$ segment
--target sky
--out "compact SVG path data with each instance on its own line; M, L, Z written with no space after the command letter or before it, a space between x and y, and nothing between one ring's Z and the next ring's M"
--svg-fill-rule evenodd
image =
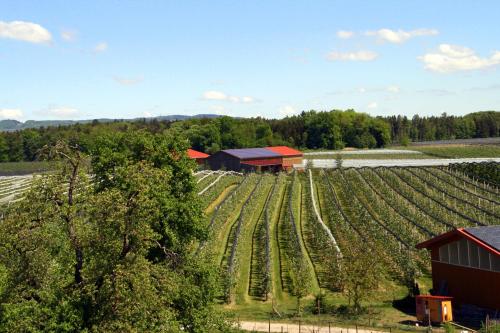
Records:
M211 113L243 117L281 118L308 110L354 109L374 116L403 115L461 115L482 110L500 110L500 1L455 1L344 1L266 0L242 1L68 0L0 0L0 120L126 118L179 114L188 115Z

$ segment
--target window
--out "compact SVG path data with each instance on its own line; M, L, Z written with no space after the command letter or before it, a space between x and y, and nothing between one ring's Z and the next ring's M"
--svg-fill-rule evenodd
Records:
M469 242L469 250L470 266L472 267L479 268L479 263L478 246L475 244L471 242Z
M500 256L495 255L491 255L491 259L492 269L493 270L497 272L500 272Z
M458 242L459 248L459 259L460 265L467 266L471 265L470 264L469 262L468 247L468 242L466 239L462 239Z
M458 243L459 242L453 242L448 244L449 249L447 250L449 251L450 263L453 264L458 265L459 263Z
M439 248L439 261L445 263L467 267L477 268L485 270L500 272L500 257L490 253L490 252L479 246L475 243L467 239L460 239L459 241L451 242L440 247Z
M484 249L483 248L479 248L479 254L480 264L480 268L483 269L489 270L491 269L490 262L490 253Z
M442 246L439 249L439 259L440 261L445 263L449 263L449 255L448 246L447 244Z

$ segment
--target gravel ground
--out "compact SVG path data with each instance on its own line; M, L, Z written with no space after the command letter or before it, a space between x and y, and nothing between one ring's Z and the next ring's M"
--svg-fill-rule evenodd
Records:
M256 322L244 321L239 323L239 327L241 330L259 332L271 332L304 333L308 332L321 333L357 333L378 333L384 331L380 331L370 330L350 328L351 329L336 327L321 326L307 325L301 325L299 330L299 324L283 323L271 323L269 328L269 322Z
M400 167L409 166L445 166L454 163L492 162L500 162L500 158L461 158L459 159L392 159L386 160L364 159L359 159L343 160L342 167L353 167L357 168L364 167L381 167L402 166ZM303 168L311 160L314 168L336 168L336 161L333 159L304 159L304 163L300 165L294 165L294 167Z

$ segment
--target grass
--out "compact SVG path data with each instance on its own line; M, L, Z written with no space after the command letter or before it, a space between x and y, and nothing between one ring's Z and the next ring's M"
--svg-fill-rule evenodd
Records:
M396 154L378 153L376 154L340 154L343 160L352 159L375 159L379 160L392 159L424 159L435 158L434 156L430 156L425 154L420 154L404 153ZM313 155L305 156L305 158L310 159L336 159L337 154L322 154L320 155Z
M500 145L453 145L443 146L435 145L437 146L413 147L409 147L408 149L419 151L429 156L441 158L500 158Z
M243 304L221 305L224 310L232 313L240 321L266 321L297 324L299 320L303 324L321 325L328 326L329 322L332 326L341 327L368 327L380 330L407 331L418 331L413 325L406 324L416 320L413 314L404 312L393 307L393 301L405 298L407 293L406 288L395 284L382 278L379 290L367 301L362 304L367 308L363 314L356 316L342 314L341 307L347 305L348 301L343 294L326 291L325 304L325 312L321 314L314 314L315 302L313 295L303 299L304 311L301 317L296 317L296 298L287 294L279 300L274 300L274 305L280 313L280 317L273 314L273 301L250 301ZM418 280L422 291L427 292L432 283L430 277L426 276Z
M479 145L451 144L443 145L435 144L437 145L417 146L410 146L406 147L402 146L389 147L392 149L411 150L420 152L423 154L401 153L384 153L382 149L380 152L367 154L345 154L340 151L339 152L343 160L352 159L378 159L382 160L387 159L418 159L441 158L500 158L500 145ZM321 155L305 156L308 159L335 159L338 154L319 154ZM314 150L308 150L308 152L314 152Z
M218 205L222 202L233 189L239 185L235 184L231 184L223 190L215 200L210 203L204 211L205 215L208 215L212 213L216 207Z
M253 198L247 211L246 212L248 215L245 222L246 226L241 233L240 242L238 245L239 259L239 278L235 289L236 297L236 301L240 303L247 303L252 298L248 295L251 270L251 259L252 255L253 237L253 231L258 221L261 217L262 212L269 195L272 185L272 176L263 176L265 177L262 181L260 187Z
M22 175L49 171L55 169L56 165L54 162L40 161L34 162L4 162L0 163L0 176L7 176Z

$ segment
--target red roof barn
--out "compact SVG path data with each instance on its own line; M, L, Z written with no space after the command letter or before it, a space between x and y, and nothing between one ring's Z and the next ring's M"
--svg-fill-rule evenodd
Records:
M266 147L266 149L270 150L279 154L282 156L282 167L287 170L293 168L294 163L295 164L302 164L303 160L303 153L299 151L286 146L277 146L273 147Z
M229 170L238 171L244 170L251 171L259 170L264 171L273 171L288 170L295 164L302 164L302 153L289 147L280 146L280 147L253 148L235 149L229 149L220 151L212 155L207 161L212 169L220 169L224 168Z
M500 310L500 225L496 226L490 226L456 229L419 244L416 248L428 248L431 253L433 288L436 294L446 296L451 296L459 303L472 304L480 307Z
M192 149L188 149L187 154L189 158L195 159L198 164L204 164L205 161L210 155Z

